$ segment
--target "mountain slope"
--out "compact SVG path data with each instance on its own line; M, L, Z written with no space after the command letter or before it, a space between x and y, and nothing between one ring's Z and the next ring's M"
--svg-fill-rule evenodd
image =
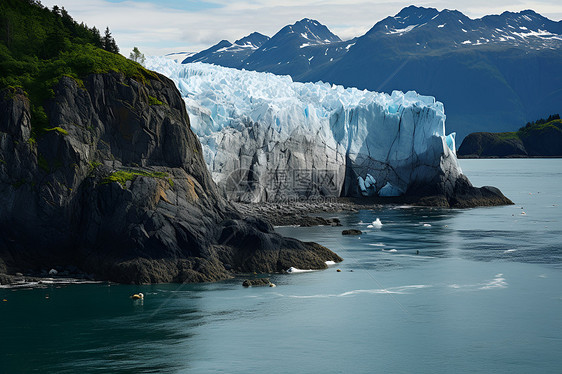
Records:
M559 109L562 102L562 78L558 67L562 61L562 23L550 21L533 12L510 13L473 20L455 11L442 11L420 8L408 7L396 16L379 22L365 35L358 39L355 46L337 62L320 70L312 71L299 79L315 81L320 79L349 86L387 91L412 89L424 94L431 94L444 103L448 114L448 128L457 132L460 140L470 132L481 130L503 131L510 130L517 124Z
M469 133L476 131L508 131L520 124L562 109L562 75L558 72L562 61L562 23L550 20L530 10L515 13L507 12L478 19L470 19L458 11L411 6L375 24L365 35L349 41L343 41L317 38L310 42L302 36L303 32L293 30L297 24L302 28L303 24L320 28L309 20L303 20L294 25L287 26L245 60L242 67L248 70L264 71L291 75L294 80L315 82L319 80L346 86L385 92L414 90L422 94L434 96L446 106L448 129L456 132L459 140Z
M265 43L269 40L269 37L259 33L255 32L232 43L226 40L221 41L215 45L203 51L188 57L181 62L184 63L201 62L236 68L240 67L246 59Z
M281 74L286 74L290 71L292 75L298 74L309 69L313 57L318 60L328 58L328 51L325 49L333 49L341 45L341 39L337 36L330 32L328 28L317 21L305 18L292 25L285 26L261 47L245 60L242 67L253 70L260 71L266 71Z

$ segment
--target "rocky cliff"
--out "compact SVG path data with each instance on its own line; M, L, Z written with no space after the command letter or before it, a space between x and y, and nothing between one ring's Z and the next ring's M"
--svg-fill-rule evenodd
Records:
M183 101L171 80L159 75L142 82L115 72L104 74L91 74L81 81L64 76L54 88L54 97L44 106L50 126L39 130L32 126L30 103L22 89L9 88L0 93L0 272L33 272L59 266L76 267L99 278L122 282L188 282L211 281L227 278L234 272L277 272L292 267L324 269L326 260L341 261L339 257L324 247L278 236L268 222L253 218L242 218L230 204L222 198L206 168L200 143L191 130Z

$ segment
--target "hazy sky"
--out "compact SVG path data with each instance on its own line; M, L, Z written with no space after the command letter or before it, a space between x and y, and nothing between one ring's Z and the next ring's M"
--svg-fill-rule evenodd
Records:
M412 4L441 9L456 9L473 19L489 14L498 14L504 11L516 11L531 9L553 20L559 21L562 17L562 2L558 0L529 1L525 0L492 0L436 1L419 0L414 3L410 1L364 0L159 0L41 0L42 4L50 8L54 5L64 6L74 19L102 30L109 26L123 54L127 55L135 45L147 55L158 55L178 51L200 51L225 38L232 42L254 31L271 36L284 26L295 22L305 17L315 19L324 24L334 33L344 40L362 35L377 22L388 16L394 15L404 7Z

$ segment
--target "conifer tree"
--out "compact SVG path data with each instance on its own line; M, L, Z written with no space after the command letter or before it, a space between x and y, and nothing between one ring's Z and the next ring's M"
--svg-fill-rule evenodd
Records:
M145 57L136 46L135 46L130 54L129 59L130 59L141 64L145 62Z
M109 27L106 27L105 33L103 38L102 39L102 47L107 51L114 53L119 53L119 49L115 41L110 32Z

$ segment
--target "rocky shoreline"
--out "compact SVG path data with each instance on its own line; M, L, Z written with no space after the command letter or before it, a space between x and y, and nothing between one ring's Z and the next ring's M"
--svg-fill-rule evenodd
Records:
M351 197L329 198L283 202L243 203L234 203L235 208L244 216L254 216L270 222L275 226L297 226L306 227L323 225L328 226L341 226L339 218L335 217L325 218L326 213L356 212L367 209L378 209L390 205L408 205L424 207L457 208L471 208L481 206L513 205L512 201L506 197L495 187L486 186L479 188L466 185L464 189L459 189L458 193L448 199L443 195L427 195L423 196L409 195L397 197Z

